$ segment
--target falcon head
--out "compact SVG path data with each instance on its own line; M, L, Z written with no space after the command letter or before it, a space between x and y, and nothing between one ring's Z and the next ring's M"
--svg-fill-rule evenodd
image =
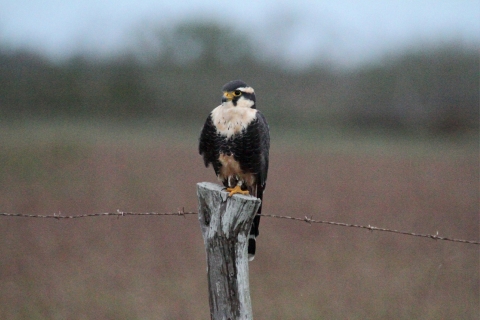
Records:
M222 103L223 106L232 107L242 107L251 108L255 109L255 96L254 89L241 80L234 80L224 85L222 89L223 92Z

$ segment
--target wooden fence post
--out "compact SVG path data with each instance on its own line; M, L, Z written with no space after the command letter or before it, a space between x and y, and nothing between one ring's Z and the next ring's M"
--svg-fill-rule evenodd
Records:
M260 200L252 196L236 195L229 198L228 193L219 185L207 182L197 183L197 193L199 204L199 219L206 251L210 309L211 319L216 320L253 319L249 288L248 257L247 249L249 232L255 215L260 205Z

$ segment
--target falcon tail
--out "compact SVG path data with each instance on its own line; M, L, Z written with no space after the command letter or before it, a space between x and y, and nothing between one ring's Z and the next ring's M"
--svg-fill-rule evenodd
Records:
M250 232L248 242L248 255L249 261L250 261L254 260L255 256L256 248L256 238L259 234L259 228L260 218L259 214L261 214L262 207L263 203L263 195L264 187L260 186L257 186L257 198L259 198L262 202L253 221L253 223Z

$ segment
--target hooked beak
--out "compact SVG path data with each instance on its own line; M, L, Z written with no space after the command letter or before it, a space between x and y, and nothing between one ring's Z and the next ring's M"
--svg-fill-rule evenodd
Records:
M224 102L231 101L233 98L233 93L231 92L224 92L223 95L222 99L222 103Z

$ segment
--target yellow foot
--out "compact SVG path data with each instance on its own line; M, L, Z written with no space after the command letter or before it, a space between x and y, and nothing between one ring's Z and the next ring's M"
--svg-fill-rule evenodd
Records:
M226 188L227 191L230 192L229 195L229 197L233 196L234 194L238 194L249 195L249 194L248 190L242 190L240 186L239 187L238 185L233 188Z

